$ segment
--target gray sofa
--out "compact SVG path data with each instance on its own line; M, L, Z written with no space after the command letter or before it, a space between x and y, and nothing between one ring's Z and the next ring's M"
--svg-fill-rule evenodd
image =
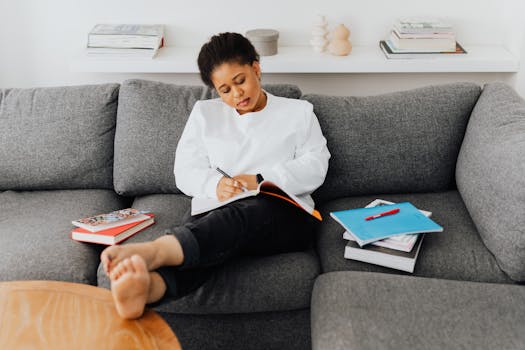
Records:
M525 102L508 86L497 83L481 87L470 83L455 83L369 97L345 97L306 95L292 85L271 85L264 87L273 94L309 100L313 105L332 154L325 184L313 194L324 219L309 250L264 257L244 256L219 268L205 285L180 300L169 300L153 306L171 325L185 349L345 349L392 348L396 347L525 348L525 288L519 283L525 281ZM152 211L156 216L156 224L127 241L137 242L155 239L166 229L178 224L189 207L190 200L177 189L172 172L176 146L192 106L197 100L215 97L214 92L204 87L175 85L141 80L128 80L123 83L70 87L0 90L0 224L0 280L43 279L70 281L108 287L108 282L99 265L100 246L70 241L71 219L131 206ZM375 198L410 202L433 213L433 219L445 228L445 232L426 235L413 275L343 258L343 229L328 217L330 211L363 206Z

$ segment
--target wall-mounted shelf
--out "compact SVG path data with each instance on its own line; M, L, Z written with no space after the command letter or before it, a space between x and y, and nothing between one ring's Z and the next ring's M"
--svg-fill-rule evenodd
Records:
M289 46L279 47L278 55L260 57L263 73L438 73L461 72L517 72L519 68L519 59L503 47L499 46L471 46L465 45L468 54L425 59L388 60L378 46L354 46L352 53L348 56L338 57L325 53L316 53L308 46ZM140 73L198 73L196 61L199 48L195 47L165 47L160 50L156 58L152 59L89 57L82 53L74 58L70 67L72 71L81 72Z

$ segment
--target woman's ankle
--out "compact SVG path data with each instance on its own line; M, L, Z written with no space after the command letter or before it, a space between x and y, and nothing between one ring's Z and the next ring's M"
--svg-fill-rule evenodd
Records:
M182 264L184 259L182 248L179 242L175 236L171 235L166 235L158 238L151 243L155 246L156 252L156 261L158 262L157 266L177 266Z

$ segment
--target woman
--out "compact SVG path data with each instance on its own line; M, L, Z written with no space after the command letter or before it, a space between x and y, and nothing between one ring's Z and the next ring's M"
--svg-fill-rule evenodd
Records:
M199 70L204 83L218 92L220 98L196 102L177 147L174 171L177 187L189 196L214 198L223 201L244 191L254 189L263 179L271 181L309 203L314 204L310 194L323 183L328 167L329 152L311 103L305 101L274 96L263 90L260 84L261 72L258 54L248 39L237 33L223 33L212 37L201 49L198 59ZM178 298L199 287L216 267L234 257L244 254L270 254L303 249L310 243L316 221L308 214L290 203L268 195L261 194L230 203L207 213L187 218L182 225L169 230L166 235L151 242L108 247L101 253L101 261L111 281L111 287L117 310L123 318L136 318L142 315L145 305L167 297ZM224 176L217 168L233 176Z

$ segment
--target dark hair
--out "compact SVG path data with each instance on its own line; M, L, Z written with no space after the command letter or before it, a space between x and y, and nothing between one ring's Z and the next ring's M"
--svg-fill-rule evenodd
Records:
M255 61L259 62L259 56L254 47L249 40L242 35L237 33L226 32L215 35L206 43L202 47L198 56L198 65L202 81L208 86L214 88L211 78L211 74L216 67L224 63L252 64Z

